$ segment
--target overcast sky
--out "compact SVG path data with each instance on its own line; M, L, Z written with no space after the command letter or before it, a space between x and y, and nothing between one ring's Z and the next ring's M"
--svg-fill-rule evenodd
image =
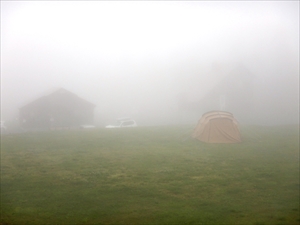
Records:
M239 62L243 63L253 72L260 83L276 93L278 85L284 83L284 92L293 89L292 95L297 95L299 78L299 1L190 1L168 1L164 2L154 1L57 1L1 1L1 91L2 119L6 120L23 105L51 89L58 87L63 87L96 104L96 112L113 112L120 115L148 108L164 107L173 111L177 95L184 92L193 100L197 100L215 84L216 78L207 75L213 62L228 64ZM204 81L206 85L199 86Z

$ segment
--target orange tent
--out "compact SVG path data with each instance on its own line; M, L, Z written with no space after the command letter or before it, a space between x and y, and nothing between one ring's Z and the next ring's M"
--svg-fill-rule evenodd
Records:
M222 111L213 111L211 112L205 113L199 121L192 135L192 137L197 139L203 142L210 143L236 143L241 142L241 135L238 127L238 123L231 113Z

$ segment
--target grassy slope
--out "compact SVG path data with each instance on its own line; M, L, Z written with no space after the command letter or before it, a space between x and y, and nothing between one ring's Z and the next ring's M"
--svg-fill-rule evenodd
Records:
M190 139L185 140L186 134L191 128L187 127L155 127L113 130L75 131L57 131L41 133L32 133L2 136L1 144L1 224L162 224L295 224L299 224L299 140L298 127L242 127L244 142L239 144L206 144Z

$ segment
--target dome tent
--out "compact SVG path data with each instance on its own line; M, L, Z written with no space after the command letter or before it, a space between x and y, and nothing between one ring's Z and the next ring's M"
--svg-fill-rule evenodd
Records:
M241 136L237 121L231 113L222 111L213 111L205 113L199 121L193 132L192 137L206 143L237 143L241 142Z

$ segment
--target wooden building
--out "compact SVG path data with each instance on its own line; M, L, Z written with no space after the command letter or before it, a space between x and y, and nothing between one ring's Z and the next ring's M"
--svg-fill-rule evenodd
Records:
M80 125L93 124L94 120L94 111L95 105L62 88L60 88L52 93L41 97L20 108L19 115L20 123L23 128L44 129L66 128L79 127Z
M219 75L219 77L216 81L215 85L200 99L197 101L188 101L187 97L183 95L179 98L178 104L178 108L186 113L193 112L197 115L201 115L207 112L212 111L219 110L224 111L228 111L234 114L237 119L243 122L249 122L253 120L253 114L255 110L254 105L254 84L255 76L244 65L240 64L233 67L223 71L218 69L209 74L208 77L213 76ZM204 83L199 85L199 89L206 84Z

